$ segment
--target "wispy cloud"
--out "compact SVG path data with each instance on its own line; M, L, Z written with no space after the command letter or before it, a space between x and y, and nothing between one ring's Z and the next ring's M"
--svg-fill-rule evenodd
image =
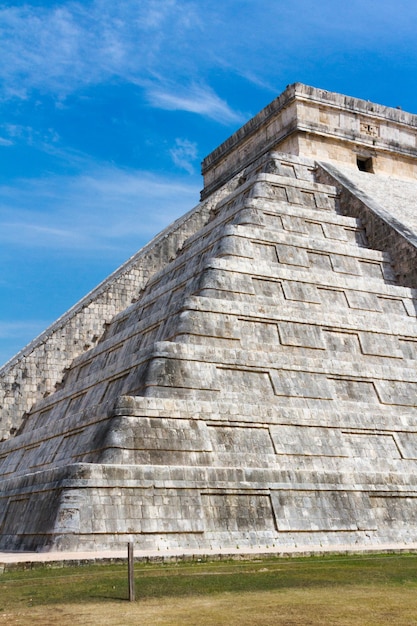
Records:
M175 165L191 174L195 172L193 164L198 157L197 148L197 144L186 139L181 139L177 138L174 146L170 151L171 156Z
M417 9L409 0L398 0L395 4L386 0L353 1L336 9L334 0L323 0L318 11L315 4L300 0L285 3L277 0L266 0L260 3L253 0L204 3L192 0L87 0L83 3L72 1L36 7L30 3L17 6L0 5L0 46L2 53L0 75L3 85L2 98L25 97L34 89L63 98L74 90L86 85L97 84L115 77L141 84L153 102L170 109L180 108L205 115L214 111L214 119L237 120L225 104L206 88L200 88L201 97L209 97L209 106L205 107L194 86L194 96L163 89L166 81L179 85L195 81L209 84L208 75L225 59L237 74L268 85L277 74L289 51L298 56L325 39L331 47L326 53L349 44L349 50L362 50L380 44L382 34L389 37L389 44L409 48L414 39L414 27Z
M39 130L27 125L5 123L0 126L0 130L4 136L0 138L0 145L7 146L11 146L18 142L21 142L30 146L35 146L47 152L55 152L60 151L58 147L60 138L57 132L50 128L42 129Z
M4 246L12 244L18 245L20 250L30 247L41 247L45 249L58 249L64 254L88 254L97 249L118 249L129 241L136 241L139 246L198 202L198 179L184 183L172 178L153 175L142 171L126 171L115 167L104 166L94 168L89 172L74 176L51 176L38 179L20 180L14 187L0 186L0 244Z
M29 5L0 8L0 42L2 46L2 61L0 72L5 84L5 96L23 96L32 88L55 93L62 96L83 85L98 83L113 76L139 78L149 78L147 72L154 71L161 45L167 34L163 26L168 19L174 28L184 23L182 17L185 7L173 0L122 1L118 4L108 0L95 0L86 3L68 2L53 6L36 7Z
M206 86L193 84L191 87L174 90L174 88L168 90L160 86L151 87L148 92L148 98L152 105L167 110L180 110L200 114L225 124L242 122L244 119L243 115L232 110L226 102L220 98L210 87Z
M118 3L108 0L95 0L84 4L69 2L52 7L35 7L28 5L17 7L0 7L0 44L2 51L2 62L0 66L0 77L4 86L1 98L27 98L33 90L43 93L51 93L60 100L83 86L102 83L116 77L141 86L154 106L166 109L188 111L209 117L223 123L232 123L242 120L209 86L192 84L178 91L178 85L183 85L199 75L198 67L189 51L197 31L202 30L201 8L195 2L180 0L126 0ZM166 85L168 80L172 87L168 91ZM191 39L190 46L184 43Z

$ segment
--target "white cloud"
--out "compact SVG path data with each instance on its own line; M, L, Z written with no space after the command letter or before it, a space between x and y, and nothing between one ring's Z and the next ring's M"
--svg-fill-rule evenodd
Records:
M11 146L18 142L23 142L28 145L36 146L41 149L47 152L54 152L55 154L59 151L58 144L60 138L56 131L50 128L38 130L28 125L22 125L5 123L5 124L0 125L0 128L5 136L6 137L0 138L0 145L7 146Z
M224 124L237 123L244 121L243 115L232 110L226 102L219 98L215 92L209 87L195 84L187 88L178 89L173 87L169 90L165 89L161 86L156 86L149 89L148 93L148 97L151 104L157 107L168 110L177 110L186 111L199 114L208 117Z
M160 64L160 51L170 34L177 35L194 24L189 23L193 10L187 15L188 2L177 2L173 0L126 0L116 3L111 0L94 0L86 3L68 2L50 7L34 7L29 4L16 7L0 7L0 44L2 48L2 62L0 68L0 75L5 84L6 96L25 96L27 91L34 88L64 96L82 85L99 83L114 76L140 81L151 80Z
M260 85L274 83L282 65L289 63L291 53L297 57L326 40L326 55L347 45L349 50L381 49L385 44L412 50L417 7L407 0L398 0L394 3L383 0L370 0L366 3L356 0L335 9L334 0L323 0L318 11L315 4L306 0L294 0L290 3L279 0L230 0L226 2L201 3L196 0L88 0L80 2L72 1L40 7L27 4L16 6L0 5L0 46L2 53L0 76L3 86L3 97L26 97L33 88L62 98L82 86L101 83L114 77L133 82L149 90L150 98L168 108L177 108L207 114L196 93L191 99L184 93L176 94L174 89L165 90L164 84L209 83L207 76L225 63L237 74L250 77ZM217 119L221 114L225 103L212 101L210 110L218 110ZM203 96L211 95L203 88Z
M142 171L128 171L108 166L92 168L88 173L74 176L51 176L39 179L23 179L12 187L0 186L0 246L17 245L21 251L28 247L39 247L59 250L66 255L85 253L100 249L119 250L128 243L137 243L137 249L151 237L198 203L199 181L197 177L186 183L167 177L158 176Z
M170 154L175 165L191 174L194 174L194 169L193 164L198 157L197 148L197 144L186 139L181 139L177 138L174 147L170 150Z
M131 82L143 88L152 104L163 109L190 111L227 124L242 121L241 115L233 111L201 78L200 74L207 65L203 48L196 44L207 29L200 5L196 2L183 0L126 0L116 3L112 0L95 0L83 3L69 2L49 7L34 7L29 4L17 7L0 7L0 46L2 50L2 62L0 66L0 79L4 85L1 98L28 98L33 90L53 95L59 101L83 86L99 84L116 78ZM193 84L196 79L200 85Z

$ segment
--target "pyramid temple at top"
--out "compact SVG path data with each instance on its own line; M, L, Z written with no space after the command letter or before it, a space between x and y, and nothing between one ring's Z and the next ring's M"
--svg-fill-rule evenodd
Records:
M199 205L168 227L4 366L0 371L0 550L113 548L134 540L138 549L206 549L362 545L417 542L417 115L295 83L203 160L204 187Z

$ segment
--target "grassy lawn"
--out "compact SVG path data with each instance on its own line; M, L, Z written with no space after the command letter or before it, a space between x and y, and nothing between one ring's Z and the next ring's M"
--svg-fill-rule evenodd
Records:
M251 626L256 625L315 626L344 625L381 626L387 624L398 626L417 625L417 555L336 556L283 559L275 558L252 561L189 562L173 564L135 564L136 603L127 602L127 565L120 564L57 568L38 568L26 571L14 571L0 575L0 625L29 624L71 626L76 624L91 625L152 625Z

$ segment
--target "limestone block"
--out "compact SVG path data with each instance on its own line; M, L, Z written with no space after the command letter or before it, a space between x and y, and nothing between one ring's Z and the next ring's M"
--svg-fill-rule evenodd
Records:
M334 224L324 223L323 226L324 236L327 238L347 242L348 240L346 229L342 226Z
M335 289L323 287L318 287L317 292L320 299L320 303L326 307L326 309L333 309L340 312L346 307L350 306L348 300L347 295L344 289Z
M220 258L232 256L247 258L252 258L253 256L249 240L231 234L228 236L224 236L214 247L212 252L213 256Z
M322 332L328 349L334 352L346 352L350 354L359 354L361 351L361 346L358 333L350 332L344 332L340 330L330 330L326 329Z
M367 494L343 491L306 491L301 490L292 492L271 492L271 500L279 531L341 531L363 529L372 529L377 527L370 509L370 502Z
M277 324L266 321L264 322L244 320L239 320L239 324L237 328L240 333L240 345L244 348L248 349L255 347L259 347L260 350L264 345L275 346L279 345L280 341L278 333Z
M335 399L348 401L365 402L373 404L379 401L380 394L376 390L377 384L379 390L379 383L370 382L365 380L358 380L346 378L339 378L333 377L331 381L334 389L333 393Z
M307 236L308 232L307 227L305 221L299 217L292 215L287 215L283 214L280 218L281 219L283 228L288 231L302 234Z
M218 337L226 339L240 339L239 329L233 317L229 315L218 315L214 314L210 316L204 315L198 312L189 310L186 310L181 312L177 319L176 326L176 336L184 334L194 335L204 337Z
M254 394L261 397L263 396L272 397L274 393L271 381L271 377L269 371L254 371L249 369L236 367L231 368L223 367L217 367L217 384L219 389L225 393L230 394Z
M417 340L409 338L402 338L398 338L399 348L403 356L407 359L413 359L413 360L417 359Z
M343 436L339 430L332 428L313 427L303 426L275 425L277 426L270 426L271 435L276 453L281 455L320 456L340 456L344 457L348 456L344 444Z
M205 520L205 528L209 531L248 531L255 527L258 530L269 530L274 531L276 528L274 516L269 495L237 493L226 493L207 493L202 495L202 502Z
M285 370L271 371L270 376L274 389L275 394L278 396L290 397L313 398L331 399L333 397L331 387L326 377L322 375L308 372Z
M0 458L0 470L2 477L7 477L8 474L11 474L16 471L23 457L25 452L25 448L21 448L16 450L12 450L7 453L4 453Z
M334 271L336 272L356 275L360 275L360 269L358 263L356 259L352 257L342 255L332 254L331 257L331 263Z
M397 533L405 527L409 529L412 536L415 531L415 521L417 517L417 498L399 494L381 493L370 498L372 508L372 512L378 525L383 526L390 526Z
M211 390L216 389L216 369L211 363L197 363L164 358L154 358L151 362L147 374L146 387L150 388L161 387L207 389Z
M333 271L333 268L331 260L331 255L329 254L314 252L309 251L307 254L310 267L320 271Z
M232 223L238 225L254 225L258 227L262 227L264 225L263 216L261 212L258 209L256 205L252 206L250 202L246 200L243 205L234 215Z
M208 426L212 445L212 449L216 452L224 452L241 453L257 455L260 459L265 455L274 455L274 450L269 432L267 428L255 428L236 426L218 425Z
M192 420L181 420L165 418L151 418L144 417L132 419L122 418L118 426L114 425L111 434L111 438L106 440L107 445L132 448L140 450L185 451L212 451L212 445L206 425L202 421Z
M361 332L359 335L359 339L362 353L365 354L383 356L389 356L398 358L402 358L403 354L400 348L397 338L391 335L372 333Z
M264 296L272 298L284 299L284 294L282 282L278 280L273 280L261 278L253 278L252 281L253 287L256 295ZM290 287L286 287L286 293L291 293L291 289L291 285ZM295 288L292 291L295 292Z
M387 404L396 404L406 406L417 406L417 383L413 382L391 381L376 381L375 384L376 389L381 402Z
M343 437L345 444L349 450L349 455L369 459L385 459L402 458L392 434L370 434L362 432L363 433L344 433Z
M358 291L346 290L345 293L349 306L354 309L360 309L370 311L381 311L380 303L376 295L372 293L367 293Z
M400 452L402 458L411 459L417 459L417 433L413 432L399 432L394 434L394 438Z
M336 209L338 205L338 200L335 193L333 195L317 192L315 194L315 203L318 209L326 210L330 211Z
M280 341L284 345L289 345L296 346L319 349L325 349L323 334L321 328L316 326L291 322L280 322L278 325L278 329Z
M310 266L308 257L306 251L300 248L283 244L277 244L276 251L278 258L279 263L304 267L308 267Z
M315 286L305 283L294 281L283 281L282 286L285 298L289 300L294 300L307 303L311 303L320 304L320 300Z

